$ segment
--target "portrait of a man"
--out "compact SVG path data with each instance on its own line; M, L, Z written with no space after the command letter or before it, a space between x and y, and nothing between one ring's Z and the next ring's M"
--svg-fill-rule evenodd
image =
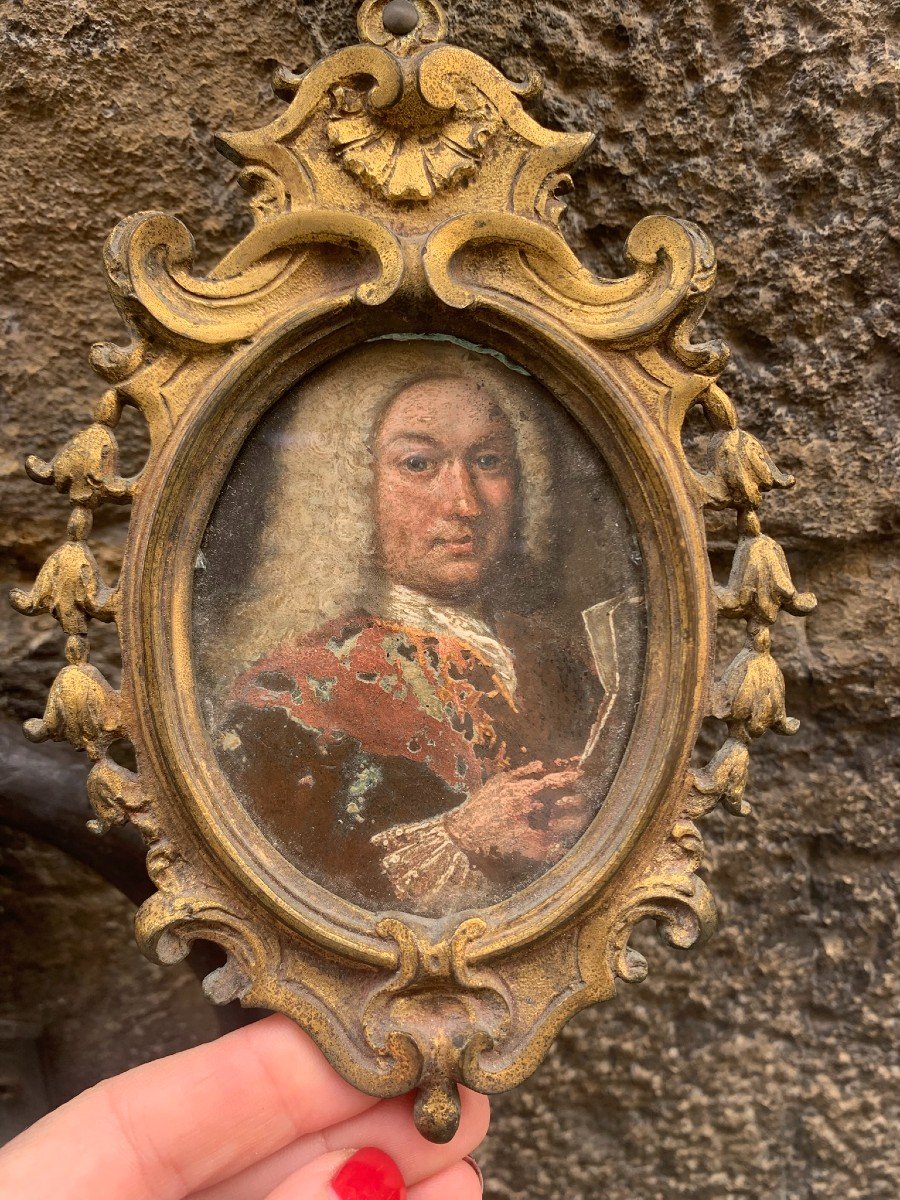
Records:
M568 596L569 615L560 594L579 590L559 578L561 543L578 539L578 520L558 479L566 459L553 403L535 382L491 355L450 341L423 340L373 343L298 388L269 420L267 454L247 452L235 467L233 487L212 517L198 573L198 635L202 638L205 595L227 596L226 651L199 653L214 747L225 776L260 827L306 874L364 907L434 913L495 902L530 881L562 857L596 815L624 744L636 699L622 694L622 645L634 654L639 572L623 512L610 513L605 540L625 540L611 558L628 562L617 595ZM591 456L579 445L583 505L599 509L583 522L588 545L604 523L602 471L591 496ZM250 503L243 502L266 459L271 478ZM213 586L231 563L231 589Z

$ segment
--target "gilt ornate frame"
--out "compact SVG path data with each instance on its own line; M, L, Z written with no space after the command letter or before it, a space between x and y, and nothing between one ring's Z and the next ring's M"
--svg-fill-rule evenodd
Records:
M795 590L781 547L759 528L761 492L791 486L756 439L740 428L733 404L716 381L728 357L720 342L690 340L715 278L714 248L696 225L660 215L641 220L626 242L629 276L599 280L580 265L558 230L565 173L592 137L544 130L522 108L540 81L515 84L473 52L445 44L446 21L435 0L365 0L357 14L361 44L338 51L300 76L279 69L274 85L289 107L265 129L222 135L219 145L240 164L255 227L206 277L192 274L193 239L179 220L146 212L121 221L105 245L110 290L132 334L128 345L95 345L91 362L107 384L89 425L48 462L29 457L27 473L70 497L68 540L50 555L30 593L12 593L22 613L51 612L67 635L66 664L52 686L43 718L26 722L28 738L67 740L95 762L87 783L97 833L127 819L142 831L155 894L140 907L135 926L142 950L163 963L182 959L194 938L212 939L227 951L227 962L204 981L209 998L281 1010L309 1031L341 1074L368 1093L389 1097L417 1088L416 1123L433 1140L452 1137L459 1111L457 1083L491 1093L515 1085L534 1071L562 1024L581 1007L611 997L618 979L640 980L648 965L628 941L635 924L650 917L668 942L683 949L709 936L716 919L710 891L696 873L704 849L695 822L718 804L743 814L750 743L768 729L794 733L769 635L780 610L808 614L816 600ZM524 891L487 910L433 918L367 913L299 875L240 814L226 811L194 694L190 632L191 572L209 513L235 454L262 413L295 381L342 350L377 336L406 331L448 333L495 348L532 371L601 445L639 531L646 572L649 653L635 729L602 815L569 855ZM87 542L95 508L108 502L133 505L119 585L106 585ZM737 545L729 584L715 588L706 551L704 509L736 511ZM133 479L120 475L115 431L125 404L137 408L150 427L150 459ZM123 650L122 688L116 692L87 659L91 620L117 622ZM717 680L713 673L716 616L745 622L746 645ZM727 723L728 737L705 767L690 768L702 720L712 714ZM705 470L692 467L682 447L682 425L694 408L708 425ZM108 749L123 737L136 747L136 774L113 762Z

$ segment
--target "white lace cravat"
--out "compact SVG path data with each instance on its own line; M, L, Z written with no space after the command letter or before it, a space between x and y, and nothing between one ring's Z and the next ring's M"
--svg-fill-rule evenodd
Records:
M398 623L442 635L450 635L472 647L493 669L511 697L515 697L517 681L513 657L509 649L500 642L485 622L461 609L441 604L400 584L391 584L381 609L384 616Z

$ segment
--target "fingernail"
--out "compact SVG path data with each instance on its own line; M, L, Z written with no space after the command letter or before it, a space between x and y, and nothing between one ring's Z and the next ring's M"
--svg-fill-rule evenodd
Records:
M338 1200L406 1200L406 1190L402 1175L395 1162L383 1151L373 1146L357 1151L341 1168L330 1184Z
M476 1160L472 1156L468 1155L463 1157L463 1161L469 1165L475 1172L481 1185L483 1190L484 1179L483 1174Z

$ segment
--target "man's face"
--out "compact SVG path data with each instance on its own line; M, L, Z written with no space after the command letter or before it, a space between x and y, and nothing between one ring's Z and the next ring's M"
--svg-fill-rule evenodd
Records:
M391 580L446 602L468 600L476 597L491 567L497 565L506 552L516 516L517 469L513 431L498 405L465 379L439 379L413 384L395 398L380 423L375 442L375 518L380 565Z

